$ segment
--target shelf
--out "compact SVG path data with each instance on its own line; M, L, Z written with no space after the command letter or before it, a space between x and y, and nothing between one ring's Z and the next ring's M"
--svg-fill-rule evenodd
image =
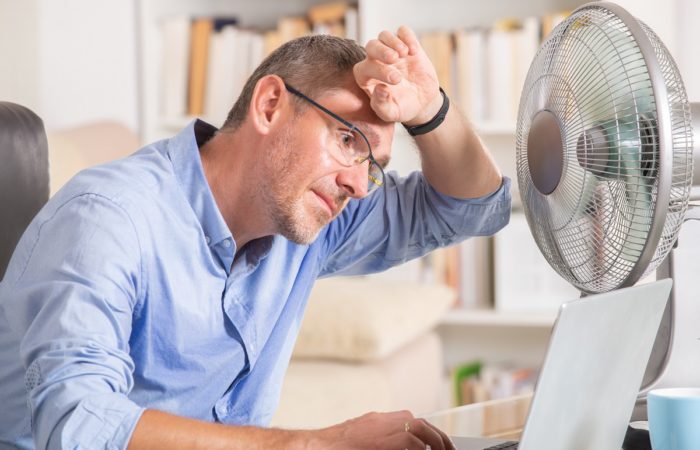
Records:
M486 135L502 135L507 136L514 135L516 131L516 127L515 123L509 122L481 122L479 123L475 123L474 126L478 133ZM177 131L185 126L197 117L191 116L183 116L181 117L161 117L159 120L159 125L165 129ZM214 118L209 119L203 117L202 119L210 123L215 123L222 120L221 118L215 120Z
M452 309L440 321L440 326L464 326L513 327L551 328L555 322L556 316L556 311L548 312L525 312L521 313L509 312L501 312L493 310L482 310Z

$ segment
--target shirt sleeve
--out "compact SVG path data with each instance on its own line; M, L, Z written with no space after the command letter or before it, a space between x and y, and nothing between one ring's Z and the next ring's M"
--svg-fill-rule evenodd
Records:
M37 448L74 448L79 449L126 448L132 432L143 410L127 397L133 385L133 362L129 355L129 341L133 316L140 290L141 270L140 249L135 229L126 211L112 201L98 195L86 194L75 198L52 210L45 209L29 228L18 247L19 255L26 263L20 274L12 274L12 307L7 309L8 319L17 334L23 337L20 344L20 356L26 370L25 381L31 418L33 437Z
M342 214L328 226L324 238L324 249L322 253L327 258L322 263L321 277L331 275L358 275L382 271L396 265L421 256L437 248L457 243L469 237L493 235L509 222L511 204L510 179L504 177L500 187L494 192L479 198L461 199L444 195L432 188L420 171L401 179L394 171L386 175L386 187L359 201L350 202Z

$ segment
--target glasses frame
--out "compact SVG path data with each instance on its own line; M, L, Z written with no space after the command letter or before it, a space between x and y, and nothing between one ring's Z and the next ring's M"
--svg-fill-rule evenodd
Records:
M381 181L371 175L371 167L368 167L368 179L377 187L385 187L385 174L383 168L376 160L373 155L371 146L365 134L354 124L348 121L299 91L285 82L285 87L289 92L298 97L303 99L337 121L347 127L350 132L357 132L365 142L368 149L368 156L356 161L353 165L359 165L367 161L378 168L381 174ZM369 190L369 182L368 184L368 194L377 189L375 188Z

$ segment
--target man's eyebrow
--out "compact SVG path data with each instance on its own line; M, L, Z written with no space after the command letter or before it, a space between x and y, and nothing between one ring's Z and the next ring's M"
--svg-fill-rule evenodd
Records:
M378 147L381 143L381 136L377 133L365 122L359 121L361 122L350 122L367 137L372 148Z
M368 124L367 122L362 121L358 121L353 123L368 139L372 148L374 149L379 147L381 143L381 139L380 135L373 130ZM387 167L390 161L391 157L390 155L386 155L375 159L376 162L384 169Z

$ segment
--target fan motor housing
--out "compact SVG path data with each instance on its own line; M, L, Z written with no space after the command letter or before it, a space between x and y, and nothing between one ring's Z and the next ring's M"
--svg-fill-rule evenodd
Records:
M562 134L560 122L556 115L547 109L543 109L538 112L533 119L528 137L527 152L528 163L533 183L540 193L547 196L554 191L560 182L564 164L564 155Z

